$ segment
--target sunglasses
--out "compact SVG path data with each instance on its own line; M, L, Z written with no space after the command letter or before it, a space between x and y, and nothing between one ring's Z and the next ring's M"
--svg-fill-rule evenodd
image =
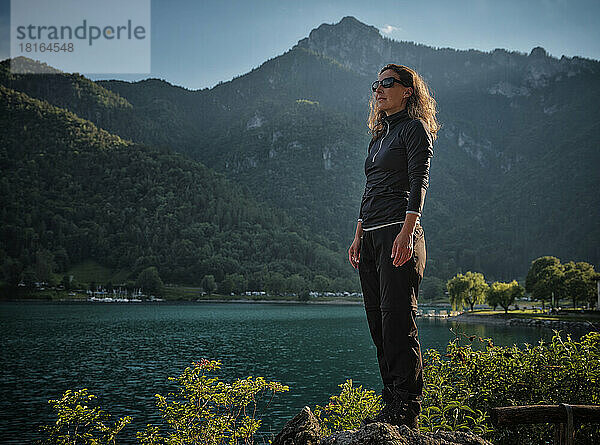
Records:
M384 88L391 88L395 82L399 83L406 87L412 87L412 85L408 85L402 81L397 79L394 77L390 77L383 79L380 81L378 80L372 83L372 91L375 92L379 86L380 85Z

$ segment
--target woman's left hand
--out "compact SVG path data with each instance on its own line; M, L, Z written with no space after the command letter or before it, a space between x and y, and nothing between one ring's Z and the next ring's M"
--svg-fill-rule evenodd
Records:
M402 265L412 257L413 249L413 234L403 229L398 234L395 239L393 243L391 255L393 265L397 267Z

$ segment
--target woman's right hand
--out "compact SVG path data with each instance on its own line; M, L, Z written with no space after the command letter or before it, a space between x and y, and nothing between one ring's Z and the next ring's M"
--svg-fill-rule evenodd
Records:
M358 237L355 237L353 242L348 251L349 256L349 260L354 268L357 269L359 264L360 256L360 254L361 238L357 236Z

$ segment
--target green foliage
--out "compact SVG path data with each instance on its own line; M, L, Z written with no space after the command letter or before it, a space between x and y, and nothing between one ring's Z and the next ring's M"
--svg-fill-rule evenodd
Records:
M573 307L576 307L578 303L589 303L593 306L596 302L597 294L597 287L596 280L600 279L600 273L596 272L592 264L585 262L580 262L568 261L564 266L564 298L570 298L573 303Z
M115 438L127 423L131 422L132 418L128 416L119 419L111 425L107 424L110 420L110 416L97 407L92 408L88 405L96 396L88 393L88 389L84 388L78 391L66 390L61 399L51 399L48 403L52 403L58 418L56 422L50 426L41 426L47 438L37 443L44 444L62 444L67 445L87 444L91 445L116 444Z
M432 375L428 381L424 392L423 409L419 419L420 423L420 430L424 432L440 430L457 431L471 431L478 434L488 433L491 429L487 424L488 415L480 410L474 410L466 404L469 398L469 392L457 395L441 375ZM383 407L382 398L373 391L354 386L349 378L345 383L339 385L342 389L339 395L332 395L328 404L323 407L317 405L313 411L325 435L338 431L358 428L362 420L367 417L374 417ZM438 353L432 349L431 354Z
M473 409L470 405L474 389L470 387L456 387L454 382L449 379L448 371L445 367L448 362L444 361L438 350L430 349L424 355L424 375L425 385L422 410L419 420L421 431L432 432L437 430L458 431L471 431L477 434L484 434L491 431L488 414L480 409ZM448 347L448 355L453 347L451 343Z
M547 300L554 306L561 298L568 298L572 300L574 308L579 303L587 303L594 304L596 296L596 280L600 279L600 274L594 270L594 266L586 262L576 262L570 261L563 265L558 258L551 256L544 256L532 261L526 279L525 288L535 299L541 301L544 305Z
M573 404L599 404L600 398L600 333L592 332L582 337L580 341L573 341L569 335L564 340L557 331L551 342L541 342L536 346L525 344L523 349L515 345L506 347L494 345L492 340L473 336L458 335L454 340L450 341L444 354L434 349L427 350L423 356L425 389L419 423L421 432L432 432L440 430L457 431L470 431L488 438L499 445L521 443L542 444L551 442L553 433L552 425L530 425L513 428L493 428L489 416L489 408L500 406L568 403ZM381 407L381 398L370 390L352 386L352 380L347 380L341 387L341 394L330 397L330 402L324 407L317 405L314 411L325 434L340 430L357 428L363 418L376 414ZM588 424L577 427L577 443L591 445L600 432L599 426Z
M179 377L169 379L178 381L180 388L178 394L171 393L166 397L156 393L156 403L168 430L165 435L161 434L160 427L148 424L146 430L136 435L143 445L168 444L200 444L205 445L253 443L253 436L261 425L261 420L256 418L259 407L267 396L269 399L264 409L268 407L275 394L289 390L289 387L277 382L267 381L262 377L238 379L231 383L221 382L219 378L206 375L207 372L218 370L221 366L221 362L204 359L186 368Z
M530 293L534 299L542 301L543 306L547 300L552 302L552 294L558 287L558 283L562 270L559 259L552 256L546 256L535 259L532 263L526 278L526 291Z
M468 305L472 311L475 304L484 302L487 291L489 287L485 281L482 273L468 271L464 274L458 274L447 282L447 287L451 304L454 309L463 308Z
M16 288L19 283L23 278L24 272L23 264L19 260L6 257L3 262L0 266L1 271L5 281L10 288Z
M146 294L162 295L164 290L164 286L157 269L155 266L150 266L142 271L138 276L136 283L136 286L141 287Z
M353 386L352 378L337 386L342 388L340 394L331 396L328 404L323 407L317 405L313 411L320 424L323 434L328 435L335 431L358 428L362 419L367 417L376 415L383 406L381 401L381 397L371 390L363 389L362 385L358 387Z
M482 432L488 431L491 427L487 414L489 408L500 406L567 403L572 404L598 404L600 400L600 332L591 332L582 337L580 341L573 341L568 334L564 340L557 331L550 343L540 341L536 347L525 344L523 350L515 345L506 347L494 345L491 339L459 336L450 342L444 355L433 349L427 350L423 357L425 388L424 407L421 419L426 429L449 428L470 429ZM490 439L496 444L508 444L521 443L540 444L552 441L552 427L548 425L534 425L511 428L500 428L489 434ZM591 438L600 434L600 427L588 424L578 427L576 443L589 444L593 443ZM460 343L463 337L469 340L464 344ZM473 341L480 347L474 348Z
M88 283L92 281L95 281L103 283L110 281L117 283L124 282L129 274L126 272L120 276L116 275L107 267L103 266L96 261L90 260L86 260L79 263L75 264L68 268L67 275L73 276L76 281L80 283Z
M215 291L217 287L214 276L209 274L204 276L201 282L201 285L204 291L205 291L210 295Z
M180 376L168 378L178 382L180 391L164 396L156 393L156 405L163 418L163 424L159 425L148 424L146 430L137 432L136 436L142 445L170 444L206 445L237 444L254 444L253 437L262 423L257 414L268 408L275 394L289 391L289 387L277 382L268 381L263 378L250 376L244 379L238 379L229 384L207 374L221 368L221 362L212 360L203 359L186 368ZM78 391L67 390L60 400L50 400L54 405L58 418L54 425L41 427L47 437L39 444L92 445L115 444L115 438L125 425L133 419L129 416L120 419L112 425L106 425L111 418L97 407L91 408L87 405L95 396L83 389ZM166 431L161 433L161 425Z
M487 292L487 303L494 308L499 305L504 309L506 314L508 312L509 306L524 295L524 288L518 284L516 280L509 283L497 282L492 283Z
M358 289L358 279L327 238L312 233L297 219L292 219L286 212L265 205L246 189L200 163L165 149L140 145L110 133L73 113L0 85L0 236L5 254L0 259L1 279L15 287L26 271L29 281L50 280L53 273L69 271L70 267L92 259L101 262L102 268L86 278L72 272L77 282L103 284L110 280L117 285L134 278L147 267L160 265L160 278L168 283L198 285L204 275L213 275L218 286L223 283L234 292L265 289L253 284L265 281L270 272L280 273L283 279L281 290L289 290L311 280L317 272L331 279L333 291L338 278L343 280L344 290ZM127 270L127 277L113 272Z
M445 294L446 288L446 281L433 276L429 276L425 275L419 287L419 299L424 302L428 302L447 301L447 298Z
M298 298L299 301L309 301L310 299L310 294L308 290L304 290L299 293Z

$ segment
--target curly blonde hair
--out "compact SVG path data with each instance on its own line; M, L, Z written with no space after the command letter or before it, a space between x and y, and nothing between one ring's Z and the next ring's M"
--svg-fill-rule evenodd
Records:
M384 66L379 72L380 74L389 69L394 70L399 76L403 84L407 86L412 86L413 92L409 97L406 106L409 117L422 119L427 125L433 140L437 140L437 134L441 126L436 118L436 107L437 103L430 93L427 84L417 72L407 66L392 64L391 63ZM379 110L372 94L369 103L369 114L367 124L374 141L383 131L383 119L385 112Z

